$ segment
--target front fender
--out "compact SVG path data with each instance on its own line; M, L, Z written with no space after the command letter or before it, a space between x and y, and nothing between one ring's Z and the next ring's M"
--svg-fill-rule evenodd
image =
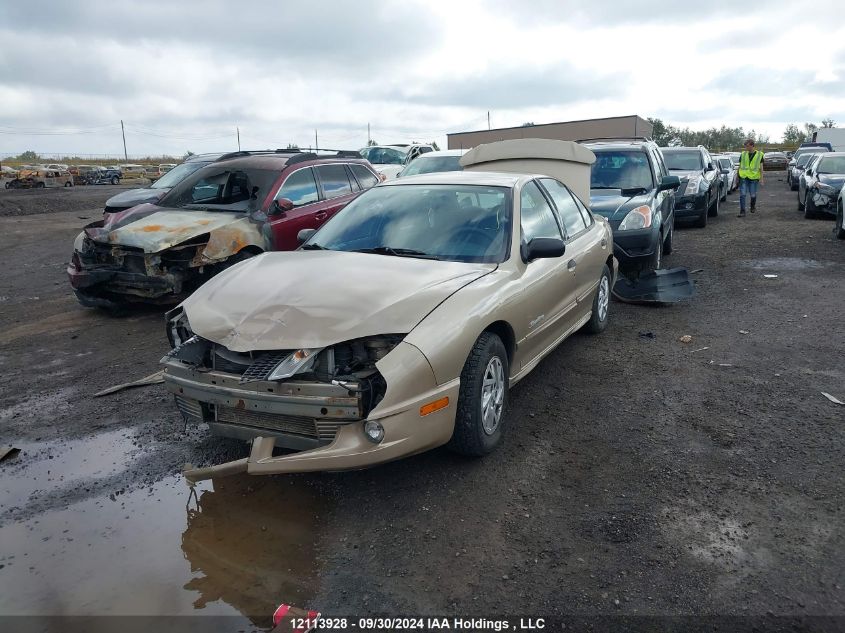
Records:
M459 377L470 351L480 334L491 324L498 321L509 322L507 314L518 309L517 301L519 294L518 280L514 272L505 271L500 268L469 284L443 302L409 333L405 341L421 350L430 363L438 384L444 384Z

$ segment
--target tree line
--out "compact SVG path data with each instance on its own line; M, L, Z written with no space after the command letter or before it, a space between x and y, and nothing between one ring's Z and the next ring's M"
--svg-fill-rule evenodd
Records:
M723 125L719 128L712 128L704 130L693 130L689 128L680 128L664 122L658 118L647 118L653 126L652 137L658 145L663 146L675 145L690 146L702 145L711 150L720 151L736 150L741 149L743 142L748 138L752 138L757 145L773 143L767 135L759 133L752 129L747 131L740 127L730 127ZM788 124L783 136L782 145L797 146L806 141L812 139L812 134L820 128L830 128L835 126L835 122L831 118L823 119L820 125L809 122L803 124L803 130L793 123Z

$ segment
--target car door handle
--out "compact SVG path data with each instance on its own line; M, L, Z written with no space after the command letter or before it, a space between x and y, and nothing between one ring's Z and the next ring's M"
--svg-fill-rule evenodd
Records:
M577 265L577 262L573 259L568 261L567 267L569 271L574 271Z
M317 212L314 217L318 221L322 221L326 219L328 214L326 213L328 212Z

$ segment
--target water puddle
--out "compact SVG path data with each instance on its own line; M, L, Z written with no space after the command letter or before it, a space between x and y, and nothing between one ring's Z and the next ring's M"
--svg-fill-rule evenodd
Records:
M83 486L92 479L104 478L124 470L127 461L141 450L135 445L135 433L131 430L122 429L81 439L46 442L14 442L15 446L21 450L20 454L3 462L0 481L0 525L9 511L24 506L32 496L41 493L55 493L57 489Z
M236 476L199 484L193 494L181 477L169 477L154 485L114 497L99 497L76 503L65 509L48 511L28 520L0 527L0 613L7 615L197 615L236 616L241 628L272 627L271 612L282 602L308 607L317 585L316 543L322 511L322 496L294 478ZM109 471L115 464L83 461L74 463L74 477L93 476Z
M740 264L750 268L775 272L784 271L792 271L811 270L823 268L826 264L815 260L809 259L782 257L751 260L746 260Z

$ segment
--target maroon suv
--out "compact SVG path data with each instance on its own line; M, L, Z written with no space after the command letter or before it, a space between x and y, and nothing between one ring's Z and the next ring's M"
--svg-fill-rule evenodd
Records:
M211 276L234 263L268 250L292 250L298 246L297 235L302 229L316 229L361 192L380 182L376 171L356 152L339 152L330 156L279 150L275 152L239 152L200 169L175 186L155 204L142 204L86 226L75 242L71 263L67 270L73 288L80 302L85 306L114 307L131 302L171 303L178 301Z

